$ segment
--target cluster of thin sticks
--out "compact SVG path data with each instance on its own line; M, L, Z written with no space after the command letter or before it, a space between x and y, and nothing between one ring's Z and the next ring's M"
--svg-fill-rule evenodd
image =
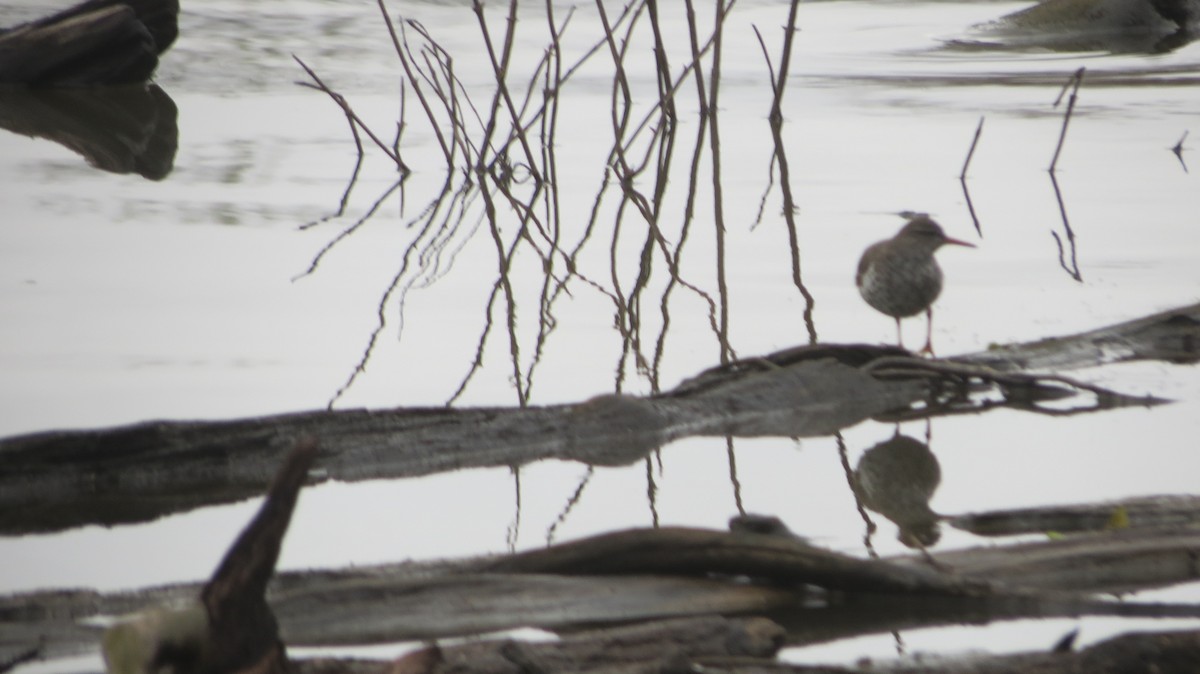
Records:
M527 404L545 342L556 324L552 309L573 278L607 298L614 305L615 324L623 338L615 385L619 392L629 362L648 379L652 392L659 391L659 372L671 319L668 301L677 289L689 291L704 302L722 363L737 358L729 340L729 305L725 269L725 226L722 202L720 128L718 120L722 39L726 17L737 0L720 0L715 6L708 35L701 34L692 0L684 0L689 38L681 65L674 65L662 32L657 0L629 3L613 18L601 0L594 3L604 34L569 67L564 62L563 38L572 14L557 21L552 1L545 4L549 42L523 89L513 88L512 58L518 2L510 1L503 37L493 36L480 1L472 4L496 85L490 103L477 106L455 73L453 56L423 26L412 20L393 21L381 0L377 3L403 71L400 120L390 145L364 123L344 96L332 90L311 68L297 59L313 82L304 84L324 92L344 111L358 150L358 160L337 215L341 216L363 160L364 135L395 164L400 177L367 213L322 249L305 275L314 271L327 251L364 223L395 190L401 190L411 168L402 157L400 141L406 127L405 102L414 96L445 160L446 180L441 191L407 225L419 232L404 254L402 266L378 304L378 323L356 369L329 402L331 409L365 369L384 326L388 307L400 304L402 326L404 297L419 276L411 270L428 264L455 246L456 235L474 205L495 244L499 271L485 307L486 320L472 364L447 404L457 401L483 363L485 346L494 324L493 309L502 299L512 372L519 404ZM611 123L613 139L586 224L573 243L567 243L560 217L556 147L560 92L585 61L610 58L612 85ZM812 317L814 300L802 283L795 212L782 136L782 103L799 1L791 0L777 73L764 37L754 28L770 72L774 98L769 117L775 147L768 173L778 168L795 285L805 301L805 321L812 343L817 339ZM717 298L683 278L679 264L692 229L697 202L705 193L698 180L703 167L711 174L713 226L716 248ZM538 303L534 356L524 363L516 330L517 297L508 276L520 251L533 251L546 273ZM676 112L685 91L695 94L696 132L689 158L683 219L668 238L659 225L670 217L663 205L676 156L681 154ZM626 67L636 30L649 23L658 95L640 116ZM585 275L577 261L598 227L604 205L614 215L608 284ZM661 313L657 337L643 340L641 312L657 259L665 265L669 276L655 301ZM618 271L618 238L635 236L641 251L634 281L623 284ZM587 476L546 535L551 540L585 490ZM653 512L656 492L651 465L647 463L648 494ZM730 469L737 484L732 438L727 439ZM520 515L510 528L510 543L515 541Z
M388 308L398 303L402 317L405 296L429 266L444 270L436 261L460 245L468 216L475 213L494 241L499 271L485 310L486 322L472 363L448 403L458 400L482 365L496 305L503 306L514 385L521 406L529 401L536 368L556 323L552 309L574 279L604 296L614 306L615 324L623 337L615 387L620 391L629 363L646 376L655 392L670 322L669 299L678 288L693 293L706 304L722 362L737 358L729 342L729 310L725 268L718 109L723 25L736 0L716 4L709 34L702 36L691 0L685 0L689 45L680 67L671 62L655 0L630 3L612 18L601 0L594 3L604 34L570 65L564 63L563 37L574 13L570 11L559 21L551 1L544 7L549 43L522 89L514 86L513 58L518 2L510 1L503 35L494 35L481 2L473 2L483 47L494 76L495 90L488 104L476 105L455 71L454 58L423 25L410 19L394 21L381 0L377 3L402 69L401 115L391 144L368 127L346 99L297 58L312 81L303 84L325 92L344 111L359 151L359 161L342 201L341 215L362 162L364 136L395 163L400 178L373 208L319 252L306 274L314 272L325 253L369 219L383 200L402 187L411 168L402 157L400 141L407 125L405 102L414 96L445 160L446 179L441 190L407 225L418 231L378 308L378 321L357 367L329 402L331 408L364 371L385 325ZM611 58L613 140L586 224L572 232L561 227L556 146L559 121L559 94L585 62ZM712 181L717 290L716 297L682 277L679 263L692 228L697 200L705 193L697 181L707 153ZM792 251L794 280L804 298L811 341L817 338L811 319L813 299L800 280L799 251L781 133L781 104L798 2L792 0L778 76L767 55L775 96L770 118L776 144L771 171L777 163ZM659 226L672 216L663 209L677 147L677 104L685 88L696 95L698 131L692 148L682 222L669 238ZM519 254L534 253L546 273L539 297L533 356L524 357L516 326L518 299L508 276ZM657 97L641 115L626 70L636 30L649 23L657 81ZM577 261L597 230L602 212L613 213L609 278L605 283L586 274ZM661 310L659 334L647 340L642 333L642 311L656 261L664 263L669 277L655 302ZM633 237L641 251L633 282L622 281L616 253L621 237Z
M630 363L659 391L659 375L670 318L669 299L678 287L693 293L706 304L721 363L737 358L729 339L729 295L725 273L725 221L722 190L720 129L717 118L723 25L736 0L717 3L710 33L701 37L692 0L686 0L689 52L675 69L663 38L657 0L631 2L612 18L601 0L594 3L604 33L569 66L564 63L563 40L574 10L558 21L552 1L544 4L549 43L523 86L516 86L512 63L519 2L510 0L503 34L493 34L480 0L472 4L496 87L488 104L477 106L456 73L454 58L419 21L392 19L383 0L376 1L403 72L400 93L400 116L390 144L361 120L345 97L330 88L308 65L297 59L312 81L301 83L327 93L345 112L359 158L337 214L342 215L363 162L364 136L394 163L400 177L361 218L325 246L302 276L313 272L327 253L370 218L387 197L400 190L411 170L400 152L412 92L445 160L446 179L441 191L407 224L418 231L378 306L378 322L356 368L329 402L331 407L363 373L385 325L388 306L399 305L402 330L404 298L409 290L449 268L442 256L453 256L461 244L468 214L481 214L475 228L485 223L495 244L499 273L485 307L486 322L473 361L449 402L458 400L481 367L497 305L505 313L513 380L520 405L527 404L546 341L557 325L552 309L574 279L605 297L613 305L623 347L616 368L616 389L621 390ZM556 145L561 91L585 62L605 58L611 58L613 139L587 223L572 244L561 226ZM801 279L800 247L794 216L797 211L782 134L782 99L789 68L798 2L791 2L777 72L764 37L754 28L769 71L774 97L769 117L774 149L756 224L761 221L777 170L795 285L805 302L804 316L810 343L818 341L812 316L814 300ZM679 263L692 228L705 152L710 168L717 293L710 294L682 277ZM682 222L671 238L663 233L664 197L678 150L677 107L687 83L695 96L697 132L692 148ZM1055 173L1084 76L1082 67L1071 76L1054 104L1068 100L1049 172L1066 238L1052 230L1061 267L1075 280L1081 280L1075 240ZM537 330L531 357L517 336L515 311L519 304L509 274L522 251L533 251L546 273L537 304ZM626 69L636 30L650 24L658 96L640 116ZM604 204L613 213L609 279L602 281L583 271L577 260L597 230ZM641 318L656 260L664 262L670 278L658 301L661 327L655 339L644 339ZM623 283L616 253L619 239L641 237L637 275ZM981 117L959 178L977 232L982 229L965 180L984 126ZM1183 137L1173 150L1182 159ZM516 232L501 226L515 218ZM610 189L619 188L613 207Z

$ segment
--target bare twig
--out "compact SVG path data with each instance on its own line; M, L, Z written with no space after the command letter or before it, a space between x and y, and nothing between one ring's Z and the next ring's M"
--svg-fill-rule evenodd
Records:
M836 440L839 458L847 483L854 498L856 509L864 523L865 527L863 538L863 543L870 558L879 559L880 557L873 544L873 536L877 530L877 526L868 513L861 496L862 492L858 485L858 481L849 461L847 447L842 433L838 431L833 434Z
M772 88L773 94L778 98L778 81L775 73L774 66L770 58L769 52L761 33L756 25L752 25L752 28L760 47L768 70L769 78L769 82Z
M977 233L982 237L982 229L971 198L967 184L966 177L968 169L978 144L981 134L985 118L981 116L976 129L959 177L967 207Z
M965 178L960 178L960 185L962 189L968 212L972 219L974 227L978 235L982 238L982 228L971 198L967 182Z
M1070 93L1059 138L1056 147L1053 158L1048 170L1053 174L1056 170L1057 163L1064 143L1068 127L1077 99L1078 92L1083 80L1085 68L1081 66L1071 77L1060 92L1052 107L1057 107L1069 89Z
M407 76L424 110L447 162L448 171L453 169L453 163L450 149L447 144L440 129L440 125L433 113L413 71L410 62L402 45L394 25L386 8L384 0L377 0L377 4L383 17L396 53Z
M1064 229L1070 250L1070 265L1067 264L1064 256L1063 245L1057 233L1051 231L1058 247L1060 265L1074 280L1082 282L1081 273L1078 266L1075 236L1070 224L1063 197L1054 172L1050 172L1050 177Z
M773 164L778 165L780 177L780 185L783 201L783 215L787 228L792 266L792 281L805 301L804 320L810 343L816 344L818 337L813 316L815 299L803 281L798 233L795 217L798 207L791 189L790 172L782 131L783 124L782 103L789 71L799 0L792 0L787 21L784 30L784 38L778 77L773 79L772 84L774 95L769 120L773 141ZM764 58L767 51L764 45Z
M708 106L712 118L709 126L711 163L712 167L713 211L716 248L716 269L719 303L721 308L719 337L721 344L720 362L725 364L736 357L728 338L730 313L726 271L724 200L721 178L722 174L720 134L717 114L720 88L721 62L724 24L729 8L724 0L718 0L714 11L713 52L709 80L710 84Z
M392 148L398 158L400 157L400 145L406 125L406 93L407 89L404 81L401 81L399 100L399 112L396 127L396 134L393 140Z
M657 499L658 487L654 475L654 460L651 456L647 456L644 461L646 469L647 491L647 498L651 519L651 527L658 528L661 524L657 506ZM656 451L655 454L659 460L659 469L661 474L661 452Z
M584 474L572 495L570 496L554 522L550 526L547 530L546 535L546 541L547 545L553 544L555 540L555 536L558 529L566 520L583 495L584 490L589 483L594 473L594 466L588 465Z
M317 76L315 72L298 57L293 54L293 59L300 65L313 80L316 84L301 83L302 86L307 86L321 90L331 97L342 109L349 119L362 128L377 146L396 163L402 172L407 174L408 170L388 145L382 141L366 126L349 105L343 96L332 90Z
M744 516L747 514L743 499L741 482L738 475L736 457L734 449L733 436L727 435L725 438L727 463L730 483L732 487L735 506L739 515Z
M980 138L985 118L981 116L974 134L973 139L960 173L960 179L965 180L968 168L975 152Z
M463 92L463 98L481 127L483 123L478 111L474 106L454 71L453 58L432 36L419 22L408 18L404 23L404 47L410 63L416 59L406 39L408 28L412 28L426 42L426 50L431 50L447 84L444 88L438 83L436 73L430 65L430 72L418 71L422 77L437 93L449 120L451 136L447 161L447 170L453 170L457 164L457 150L461 148L464 155L464 166L472 166L476 155L482 156L483 150L474 147L467 131L463 108L459 100L459 91Z
M478 0L474 0L472 7L477 17L485 44L486 50L493 68L498 89L497 93L503 101L512 121L512 127L524 151L529 169L538 183L542 183L542 177L537 169L535 156L530 147L521 124L520 117L513 102L507 86L507 70L514 42L514 34L516 23L517 1L513 0L510 4L508 23L502 54L498 57L486 24L482 3Z
M314 273L323 259L336 245L359 229L376 213L379 208L392 193L401 187L403 179L395 182L384 191L376 200L369 209L352 224L323 246L314 257L307 269L290 280L294 281Z
M1179 141L1170 149L1179 161L1185 173L1188 173L1188 169L1183 157L1184 143L1188 135L1188 131L1185 130Z
M365 157L358 127L353 118L347 112L346 116L356 148L356 161L336 211L309 222L298 227L299 230L306 230L333 219L339 218L344 215L352 192L357 182ZM398 149L398 142L396 147Z
M511 555L516 552L519 539L522 509L520 466L511 466L510 470L513 476L514 484L514 496L515 506L513 519L508 528L506 534L506 542L508 551Z

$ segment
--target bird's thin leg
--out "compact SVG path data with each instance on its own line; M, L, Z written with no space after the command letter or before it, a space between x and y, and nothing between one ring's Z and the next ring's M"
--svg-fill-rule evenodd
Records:
M927 321L927 340L921 352L924 354L934 355L932 343L932 307L926 309Z
M894 318L896 324L897 340L898 346L903 350L903 342L901 325L901 321L899 317Z

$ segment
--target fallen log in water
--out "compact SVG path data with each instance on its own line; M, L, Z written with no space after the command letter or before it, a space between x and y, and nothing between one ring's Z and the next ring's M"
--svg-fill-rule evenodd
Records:
M423 409L316 411L230 421L202 422L151 422L95 431L54 431L0 440L0 531L10 533L53 530L90 523L110 524L148 520L172 512L253 497L298 434L315 436L323 447L316 466L329 478L345 481L418 476L473 467L521 465L544 459L573 460L595 465L622 465L634 462L673 439L699 435L776 435L806 437L823 435L922 398L924 387L920 382L883 382L829 357L732 379L720 386L678 397L601 396L578 404L520 408Z
M1179 364L1194 364L1200 361L1200 304L1194 304L1072 335L1047 338L1029 343L994 346L985 351L952 358L953 361L983 365L1006 372L1047 370L1057 371L1144 360L1151 360Z
M227 421L154 421L107 429L44 432L0 439L0 534L54 531L75 526L145 521L172 513L254 497L297 436L313 435L323 448L316 464L322 476L341 481L409 477L474 467L522 465L544 459L574 460L594 465L625 465L674 440L692 436L807 437L827 435L866 419L978 412L1003 404L1053 415L1064 411L1039 409L1038 399L1082 395L1089 401L1080 411L1095 411L1121 405L1159 403L1154 398L1122 396L1053 374L1040 375L1027 369L1068 368L1138 359L1195 362L1200 344L1200 304L1090 332L941 360L911 358L892 347L829 345L790 349L712 369L659 396L605 395L577 404L519 408L414 408L387 410L323 410ZM972 393L1000 392L1002 399L976 402Z
M699 671L726 674L1015 674L1128 674L1132 672L1153 672L1161 674L1193 674L1200 665L1200 631L1152 632L1121 635L1077 651L1066 648L998 656L976 653L934 658L920 654L892 661L866 659L849 666L788 664L752 656L690 654L704 649L686 636L683 641L664 641L663 649L635 661L623 659L622 639L636 638L632 635L606 635L602 632L585 634L586 642L574 638L560 643L526 644L507 640L421 651L389 665L363 662L341 667L339 662L300 661L297 670L303 674L363 674L367 672L398 674L437 674L468 671L480 674L500 674L576 672L604 672L608 674L655 674ZM573 659L568 656L576 652L597 657Z
M770 662L783 642L783 629L769 620L761 618L728 619L715 616L646 623L624 627L586 631L549 643L532 643L509 639L485 641L454 646L428 648L403 657L389 669L376 667L375 672L479 672L580 672L584 671L637 672L689 671L691 662L712 658L741 658L762 663Z
M168 49L177 37L178 0L90 0L48 17L0 31L0 83L44 87L81 86L145 83L157 68L159 55Z
M1200 495L1171 495L1128 499L1094 504L1078 504L994 511L953 516L946 518L952 526L982 536L1001 536L1034 533L1062 534L1116 530L1128 528L1165 527L1191 528L1200 527Z
M567 633L587 627L712 616L761 615L783 625L785 644L801 645L900 629L1023 618L1092 615L1155 617L1200 617L1200 605L1108 601L1082 593L1126 591L1196 580L1194 553L1200 546L1200 529L1135 530L1007 547L985 547L938 554L932 565L925 555L868 561L818 548L787 535L672 528L615 532L515 555L440 562L278 574L268 594L268 603L288 646L359 645L475 635L530 626ZM0 655L20 652L41 641L44 656L61 656L95 646L99 630L83 626L97 618L192 600L202 591L199 584L116 593L57 591L31 593L0 599Z

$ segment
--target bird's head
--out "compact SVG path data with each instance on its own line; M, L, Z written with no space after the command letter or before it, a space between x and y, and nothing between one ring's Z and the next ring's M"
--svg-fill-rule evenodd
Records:
M917 214L910 218L908 224L900 230L896 237L914 245L932 252L944 245L956 245L970 247L975 247L974 244L946 236L940 225L927 215L923 214Z

